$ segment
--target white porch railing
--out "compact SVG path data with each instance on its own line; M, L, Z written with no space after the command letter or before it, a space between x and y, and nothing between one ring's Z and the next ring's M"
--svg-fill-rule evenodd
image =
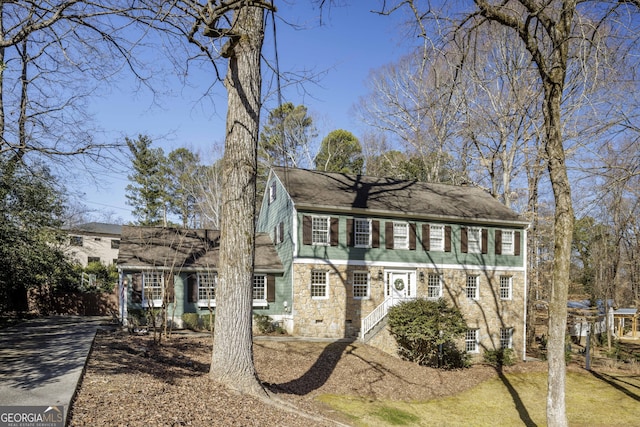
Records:
M367 333L373 329L381 320L385 318L387 314L390 307L400 302L412 299L414 298L400 298L386 297L384 301L378 306L368 315L361 321L361 327L360 336L363 341Z

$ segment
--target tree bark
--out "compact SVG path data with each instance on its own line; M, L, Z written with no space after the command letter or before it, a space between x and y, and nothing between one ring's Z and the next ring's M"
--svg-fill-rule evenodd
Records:
M257 160L257 147L261 101L261 70L260 63L263 38L263 8L251 6L242 6L234 12L233 30L236 35L232 36L226 50L229 56L227 74L224 82L228 92L228 106L226 126L225 152L223 160L223 193L220 228L221 232L218 286L216 292L216 310L213 353L210 374L211 378L234 390L244 393L264 396L265 392L258 379L254 367L252 343L252 291L255 245L255 213Z

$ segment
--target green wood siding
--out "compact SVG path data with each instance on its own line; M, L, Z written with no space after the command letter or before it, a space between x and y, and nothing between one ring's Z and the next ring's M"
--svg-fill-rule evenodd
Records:
M306 212L298 212L298 251L297 256L303 258L319 258L340 261L351 260L369 262L392 262L416 264L430 264L481 265L501 267L522 267L524 260L524 234L521 229L512 229L519 232L520 244L520 255L496 255L495 244L495 229L503 230L509 228L488 227L471 224L466 225L443 223L443 225L451 227L451 252L435 251L425 251L423 247L423 224L436 224L422 221L402 220L394 219L398 222L407 222L415 225L415 249L387 249L387 243L391 238L384 224L395 221L390 218L370 217L380 222L380 240L379 247L361 248L347 246L347 221L354 216ZM308 215L329 216L333 218L338 218L338 245L303 245L303 218ZM461 231L462 227L480 227L487 230L487 253L462 253L461 248ZM355 218L363 218L361 215Z

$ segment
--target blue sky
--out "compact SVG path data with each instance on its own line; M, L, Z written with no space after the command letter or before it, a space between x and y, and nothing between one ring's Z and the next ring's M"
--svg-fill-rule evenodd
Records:
M303 90L293 87L283 89L285 101L306 105L316 120L320 139L333 129L345 129L360 137L361 127L350 112L359 97L366 95L365 82L370 71L388 63L395 61L410 48L402 42L399 17L381 16L370 12L378 2L357 1L347 6L333 8L324 11L320 26L320 11L305 1L298 1L294 4L277 2L280 19L276 21L278 50L280 70L284 72L306 70L318 73L325 71L317 84L307 83ZM217 84L212 104L201 101L202 94L212 83L212 74L195 72L188 87L180 85L170 74L165 78L169 83L161 88L171 94L154 98L149 90L139 89L133 79L123 78L117 86L111 88L109 94L96 99L92 108L97 120L97 125L105 131L101 138L120 140L127 136L135 139L140 134L150 135L156 147L162 147L166 154L177 147L186 147L205 156L212 156L214 146L222 147L225 121L226 94L221 84ZM95 219L102 220L109 214L113 220L131 221L131 207L126 204L125 192L127 171L116 165L110 165L104 173L98 173L99 185L83 183L81 188L73 190L85 192L81 202L93 211ZM272 61L273 40L269 21L263 52ZM288 25L282 20L299 25L300 30ZM267 100L267 105L275 106L275 99ZM157 62L164 61L159 52ZM268 114L263 110L263 119Z

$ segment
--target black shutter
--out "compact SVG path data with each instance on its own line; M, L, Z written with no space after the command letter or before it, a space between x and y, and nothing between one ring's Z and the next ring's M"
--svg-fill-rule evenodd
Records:
M303 219L303 244L306 245L311 245L312 243L312 218L309 216L304 216Z
M348 220L347 218L347 246L349 247L353 247L354 245L354 220L353 218L349 218Z
M515 233L514 231L514 254L515 256L519 256L521 252L521 233L520 231L516 231Z
M174 276L170 273L165 273L164 276L165 298L166 302L169 303L175 302Z
M385 239L386 249L393 249L393 222L386 222L385 225Z
M495 254L499 256L502 252L502 230L495 230Z
M266 277L267 283L266 294L267 302L275 302L276 298L275 297L275 277L272 275L267 275Z
M132 303L142 303L142 290L143 292L142 273L136 273L132 275L132 284L131 282L132 290Z
M447 252L451 252L451 237L452 231L451 226L445 226L444 229L445 234L444 239L445 239L444 244L444 251Z
M461 253L467 253L468 251L468 231L466 227L462 227L461 230Z
M198 289L197 276L194 272L194 274L190 274L187 278L187 286L188 302L192 303L196 303L198 300Z
M330 245L333 246L338 246L339 230L339 218L335 218L334 217L330 218Z
M482 228L484 229L481 229L481 236L482 236L481 240L481 244L482 254L487 254L488 252L488 231L486 228Z
M279 225L279 239L278 243L282 243L284 240L284 222L280 222Z
M380 244L380 225L378 220L373 220L372 223L372 248L379 248Z
M430 249L430 225L428 224L423 224L422 227L422 246L424 251L429 251Z
M416 248L416 227L415 223L410 223L409 226L409 249L411 250L415 250Z

